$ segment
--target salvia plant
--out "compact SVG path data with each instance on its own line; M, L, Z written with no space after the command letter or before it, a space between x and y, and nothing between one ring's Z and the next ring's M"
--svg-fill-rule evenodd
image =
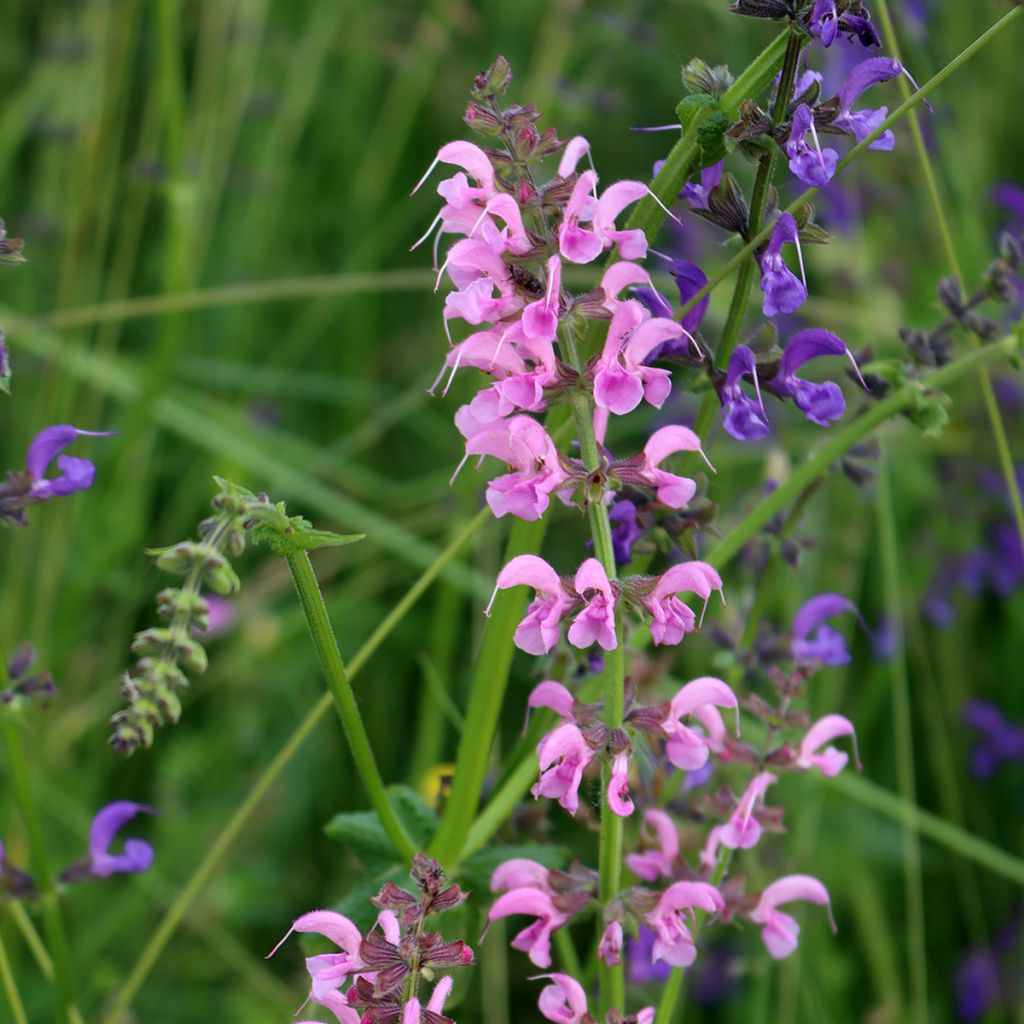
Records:
M435 807L408 787L386 786L350 680L402 616L392 614L346 667L309 552L362 539L318 529L280 502L218 476L210 512L191 537L148 550L158 572L174 579L157 593L155 617L135 634L108 740L120 756L144 752L181 720L209 663L212 608L237 594L248 547L262 544L288 568L334 707L370 810L340 813L327 829L364 863L366 883L350 894L322 893L273 949L273 969L303 948L309 986L299 1014L324 1011L342 1024L440 1024L477 1019L465 1011L482 945L509 943L529 977L540 1018L560 1024L672 1024L683 1006L685 983L734 935L748 961L783 960L799 949L804 921L819 941L848 925L828 862L811 863L787 842L793 777L841 781L862 768L855 721L842 701L812 714L822 670L852 663L851 631L882 660L901 658L897 624L869 620L848 596L802 583L789 622L764 615L764 589L782 562L798 569L811 539L801 533L801 517L829 472L887 495L886 457L872 433L899 416L932 435L949 421L948 384L976 373L1002 463L989 491L1007 512L986 548L948 557L936 571L925 612L948 623L959 591L1011 590L1023 582L1021 488L987 366L1020 358L1021 233L1003 232L985 275L970 289L956 264L938 281L935 323L903 326L899 356L876 358L873 345L856 351L827 323L814 322L813 285L829 235L816 210L851 160L902 145L901 119L913 118L914 144L925 152L916 117L931 93L990 38L984 35L922 87L892 49L884 0L879 21L861 0L735 0L735 15L777 23L777 36L742 73L695 57L682 68L682 96L671 123L641 130L674 135L649 176L605 182L592 140L548 126L501 56L473 80L463 118L468 138L446 142L412 191L428 227L412 248L432 262L443 349L431 396L450 411L464 452L452 475L477 473L486 507L399 605L407 608L487 518L511 521L507 550L479 612L484 634L454 761ZM33 792L23 728L61 695L29 641L0 659L0 711L13 791L29 842L28 864L0 845L0 889L54 986L54 1021L82 1021L63 906L78 885L149 871L159 851L142 834L158 808L116 796L93 815L83 856L58 872L51 871ZM40 530L32 506L90 491L97 466L74 449L116 444L114 431L39 424L23 460L0 484L0 522ZM796 418L821 437L795 469L774 473L751 512L722 505L709 445L717 428L743 446L777 435ZM294 744L275 757L96 1019L118 1024L218 861L294 751ZM981 699L962 709L977 740L970 767L981 778L1024 756L1024 726ZM702 220L731 253L718 268L702 267L681 251L672 226ZM532 658L525 701L505 694L514 647ZM586 538L543 547L550 521L586 523ZM820 66L832 46L856 53L838 82L827 83ZM523 721L521 742L498 755L495 741L502 714ZM723 325L707 319L711 292L734 273ZM0 973L14 1018L26 1019L0 943ZM20 263L22 246L0 227L0 262ZM894 580L894 538L882 532L887 585ZM10 392L9 356L0 333L0 389Z

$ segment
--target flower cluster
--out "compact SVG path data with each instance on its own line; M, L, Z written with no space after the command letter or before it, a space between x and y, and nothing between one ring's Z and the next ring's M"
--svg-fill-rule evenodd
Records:
M364 936L350 919L334 911L316 910L301 916L268 956L272 956L293 932L319 934L333 943L339 951L306 958L311 985L308 999L330 1010L341 1024L453 1024L442 1012L453 985L453 978L446 974L438 979L435 973L474 964L473 950L461 940L445 941L439 932L425 930L428 919L463 904L468 895L457 885L447 883L438 863L419 853L414 860L411 875L419 892L411 892L388 881L373 900L379 911L375 925ZM420 989L423 982L435 984L428 998Z

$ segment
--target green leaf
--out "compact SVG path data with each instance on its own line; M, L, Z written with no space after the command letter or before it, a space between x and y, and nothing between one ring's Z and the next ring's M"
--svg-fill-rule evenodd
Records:
M394 863L398 855L376 811L340 812L326 824L325 831L328 836L339 841L368 867L375 867L383 863ZM434 835L438 822L434 813L414 789L403 785L388 786L388 793L397 816L419 849L426 849Z
M516 858L526 858L537 862L549 868L561 869L570 861L570 851L566 848L532 844L530 845L497 845L479 851L465 860L459 869L460 882L467 889L473 891L488 891L490 883L490 879L495 869L504 862Z

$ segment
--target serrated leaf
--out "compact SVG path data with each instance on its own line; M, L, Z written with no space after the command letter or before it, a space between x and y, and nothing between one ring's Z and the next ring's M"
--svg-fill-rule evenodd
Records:
M326 824L325 831L328 836L339 841L369 868L384 863L394 863L399 857L391 842L376 811L340 812ZM418 848L427 849L439 823L435 814L417 793L408 786L398 785L387 789L397 816Z
M522 858L533 860L549 868L562 869L569 863L570 851L563 847L531 844L529 845L503 845L493 846L480 851L465 860L459 869L460 883L467 889L475 891L488 891L492 874L499 865L511 859Z

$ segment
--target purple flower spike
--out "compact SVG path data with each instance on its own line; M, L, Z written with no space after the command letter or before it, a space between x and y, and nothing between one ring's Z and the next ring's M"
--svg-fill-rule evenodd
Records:
M847 355L860 377L855 360L845 343L835 335L823 329L807 329L794 335L785 349L777 375L764 386L781 398L791 397L808 420L821 426L827 426L842 416L845 410L845 400L841 390L834 382L814 383L797 376L796 371L808 361L825 355ZM868 388L861 377L862 386Z
M850 611L859 618L867 633L867 628L856 606L841 594L823 593L808 600L799 610L794 618L791 629L791 653L794 660L800 662L818 661L828 666L840 666L850 663L851 659L845 640L842 635L826 624L826 620Z
M830 182L835 173L839 157L838 153L830 148L822 149L815 129L813 112L807 104L801 104L794 113L790 134L784 147L792 173L807 185L821 187ZM804 138L810 132L814 145L810 147Z
M157 814L153 808L130 801L115 801L102 808L95 816L90 829L89 848L89 870L93 877L106 878L115 873L139 873L150 869L154 859L154 852L150 844L137 838L128 838L124 841L122 854L111 854L110 848L117 833L123 825L140 813Z
M964 723L978 735L978 741L970 756L971 773L977 778L982 779L991 778L1003 762L1024 760L1024 726L1011 724L999 708L987 701L975 700L964 705L962 716Z
M767 435L769 427L761 399L754 354L748 346L737 346L730 359L725 381L720 392L723 407L724 427L731 436L740 441L757 440ZM752 376L757 394L757 403L743 392L740 383L745 374Z
M763 315L771 317L781 313L793 313L806 301L808 295L796 222L790 213L782 213L776 221L761 260L761 288L764 293ZM801 274L801 278L797 278L788 268L781 255L782 246L787 242L796 245Z
M90 460L57 454L71 444L80 436L112 436L112 432L98 432L81 430L69 425L58 425L47 428L38 434L29 446L25 465L32 482L31 496L34 501L44 501L90 488L94 482L95 466ZM55 457L60 476L50 479L45 477L46 472Z

